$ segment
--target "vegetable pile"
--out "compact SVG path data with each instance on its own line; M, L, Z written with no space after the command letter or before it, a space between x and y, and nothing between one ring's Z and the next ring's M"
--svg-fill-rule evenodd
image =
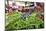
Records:
M25 20L20 17L22 16L21 13L17 12L16 12L11 15L5 16L7 17L6 20L6 27L4 27L8 30L12 30L10 29L15 30L13 29L17 30L28 29L34 29L43 28L44 26L43 27L44 23L41 18L40 20L36 15L38 14L34 13L33 13L29 16L27 16Z

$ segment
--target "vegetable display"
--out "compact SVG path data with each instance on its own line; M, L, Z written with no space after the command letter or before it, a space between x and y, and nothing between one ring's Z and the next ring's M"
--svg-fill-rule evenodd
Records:
M42 19L40 19L36 16L37 14L38 13L33 13L29 16L27 16L25 20L20 17L22 16L21 13L17 12L16 12L11 15L6 16L6 27L4 27L8 30L16 30L29 29L37 29L45 27L42 25L44 25L44 21L43 23Z

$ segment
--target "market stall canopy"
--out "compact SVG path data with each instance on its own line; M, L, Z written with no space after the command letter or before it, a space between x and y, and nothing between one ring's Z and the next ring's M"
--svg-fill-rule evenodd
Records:
M22 1L16 1L16 3L15 1L16 5L23 6L27 6L34 5L34 2L30 2Z

